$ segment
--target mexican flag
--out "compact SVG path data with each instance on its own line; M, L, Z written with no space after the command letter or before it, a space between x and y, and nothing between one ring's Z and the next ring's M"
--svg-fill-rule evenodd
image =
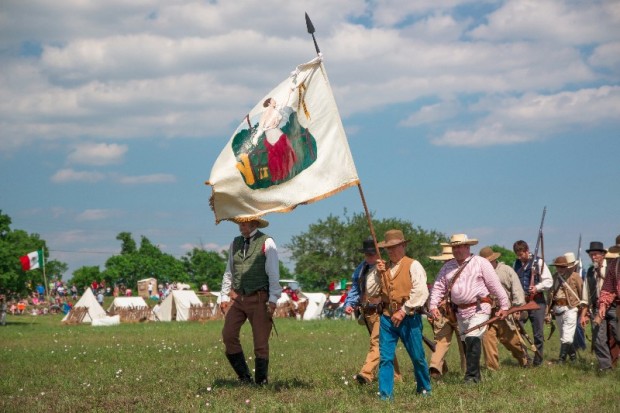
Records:
M329 288L330 291L337 290L342 290L346 289L346 285L347 281L346 279L342 279L339 281L334 281L330 283Z
M21 264L24 271L27 271L39 268L43 266L43 250L38 250L30 253L24 256L20 257Z

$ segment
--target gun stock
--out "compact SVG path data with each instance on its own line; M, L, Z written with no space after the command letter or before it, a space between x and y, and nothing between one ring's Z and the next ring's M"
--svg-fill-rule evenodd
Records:
M536 310L540 308L538 304L534 301L531 301L521 306L512 307L507 310L507 315L509 315L519 311L529 311ZM463 334L468 334L468 333L477 329L480 329L500 319L500 316L494 316L488 320L464 331Z

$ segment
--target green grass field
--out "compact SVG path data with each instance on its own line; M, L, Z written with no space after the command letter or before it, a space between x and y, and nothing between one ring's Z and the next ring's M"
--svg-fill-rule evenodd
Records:
M432 398L416 397L411 363L400 344L398 350L405 382L396 384L394 403L378 401L376 382L371 386L360 386L351 377L358 372L367 350L367 335L365 328L352 321L328 320L306 322L284 319L276 319L279 335L271 338L270 384L264 388L238 385L225 357L220 335L223 321L124 324L112 327L66 326L60 323L62 316L8 316L8 326L0 327L0 412L247 412L376 412L380 411L449 412L620 412L620 369L604 375L598 374L594 355L583 351L575 365L549 365L531 370L519 369L502 347L502 370L493 374L483 369L483 383L472 386L463 385L461 373L454 371L458 365L458 354L452 348L448 359L453 370L442 383L434 383ZM244 349L251 368L254 364L249 325L242 330ZM556 359L559 347L557 332L546 346L546 360ZM430 335L430 327L425 324L425 334Z

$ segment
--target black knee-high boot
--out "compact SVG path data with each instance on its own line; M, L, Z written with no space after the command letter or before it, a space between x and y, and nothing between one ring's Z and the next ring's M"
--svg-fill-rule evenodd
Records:
M259 358L255 358L255 378L256 384L263 385L268 383L268 369L269 359Z
M238 377L239 381L243 383L252 383L252 378L250 374L249 368L245 360L244 353L242 352L232 354L226 354L226 356Z
M477 383L481 381L480 368L481 346L481 339L478 337L465 337L466 351L466 366L465 381L470 382Z
M560 352L558 362L559 363L561 364L565 362L566 360L567 355L568 351L568 346L570 346L566 343L561 343Z

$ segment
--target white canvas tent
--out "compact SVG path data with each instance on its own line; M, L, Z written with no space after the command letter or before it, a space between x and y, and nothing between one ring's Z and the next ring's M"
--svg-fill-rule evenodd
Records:
M80 307L84 307L88 308L88 313L84 316L83 322L85 323L104 318L107 316L106 312L97 301L90 287L86 289L86 290L78 302L74 306L74 308ZM70 312L63 318L63 322L68 319Z
M202 301L197 296L194 291L188 290L173 290L160 305L156 313L156 317L161 321L187 321L189 318L189 313L190 305L195 305L197 304L202 305Z
M305 312L304 311L303 320L311 320L320 319L326 299L326 295L322 293L308 293L304 292L303 294L308 300L308 305Z
M148 307L148 306L142 297L116 297L109 308L108 307L108 312L112 312L114 309L125 308L129 308Z

